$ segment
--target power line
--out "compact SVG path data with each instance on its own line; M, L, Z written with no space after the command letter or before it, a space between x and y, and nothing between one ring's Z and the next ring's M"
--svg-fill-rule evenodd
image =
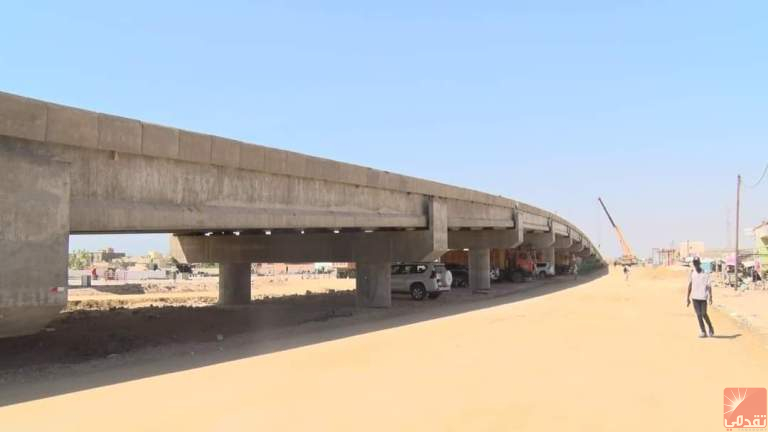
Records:
M754 184L746 187L747 188L751 189L756 187L766 178L766 174L768 174L768 164L766 164L765 168L759 180Z

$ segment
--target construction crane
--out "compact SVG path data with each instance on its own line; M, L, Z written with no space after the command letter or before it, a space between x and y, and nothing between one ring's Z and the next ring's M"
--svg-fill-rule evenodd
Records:
M625 239L621 230L615 223L607 209L602 199L599 196L598 200L612 225L617 235L623 254L616 262L617 264L624 265L635 265L639 263L638 259L633 253L631 248Z

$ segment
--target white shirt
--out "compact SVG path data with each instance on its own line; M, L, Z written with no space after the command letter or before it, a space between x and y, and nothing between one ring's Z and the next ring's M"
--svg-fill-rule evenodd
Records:
M689 275L689 281L692 287L691 294L691 299L702 300L708 300L707 292L707 288L710 284L709 279L709 275L703 271L698 274L694 268Z

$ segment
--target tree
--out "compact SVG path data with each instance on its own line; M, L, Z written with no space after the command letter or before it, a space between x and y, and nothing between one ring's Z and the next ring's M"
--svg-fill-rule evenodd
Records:
M82 270L91 264L91 254L85 250L79 249L69 254L69 258L68 265L70 269L78 270Z

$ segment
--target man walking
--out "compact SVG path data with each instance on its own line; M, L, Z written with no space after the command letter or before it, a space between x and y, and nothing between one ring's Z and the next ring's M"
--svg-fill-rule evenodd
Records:
M708 274L702 271L700 258L694 258L693 263L694 269L690 272L687 294L687 306L690 306L692 299L700 330L699 337L703 338L709 336L714 336L714 330L707 312L707 302L710 306L713 300L711 287ZM706 333L705 322L710 332Z

